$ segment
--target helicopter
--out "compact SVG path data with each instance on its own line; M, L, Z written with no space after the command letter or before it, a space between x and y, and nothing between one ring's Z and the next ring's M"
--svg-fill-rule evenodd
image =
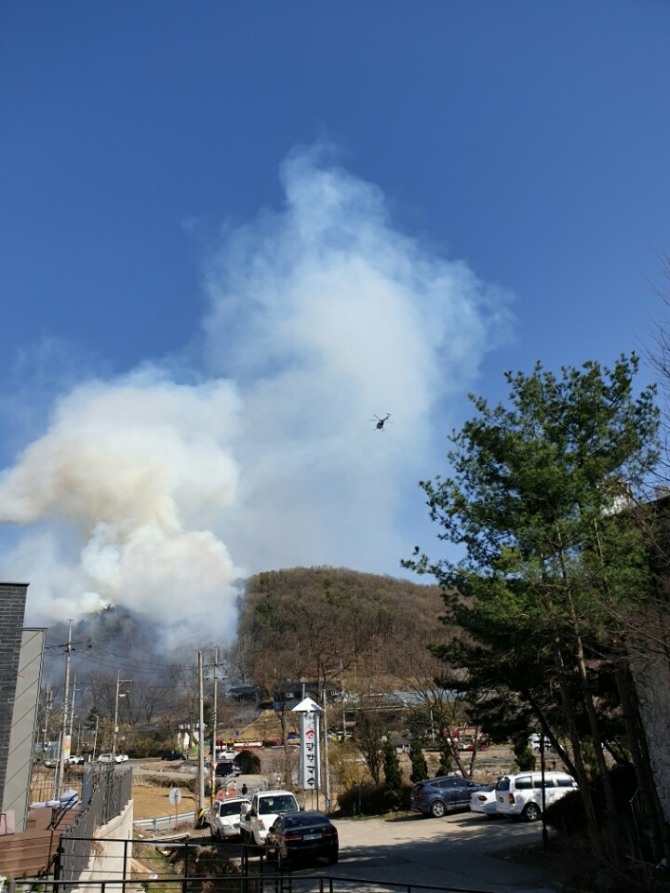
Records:
M369 420L375 422L375 430L384 430L385 424L389 421L391 414L387 413L385 417L381 418L375 415L373 419Z

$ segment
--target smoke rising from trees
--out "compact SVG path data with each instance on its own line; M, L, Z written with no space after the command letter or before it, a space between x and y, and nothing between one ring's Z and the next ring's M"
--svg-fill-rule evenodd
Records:
M0 559L2 577L29 581L28 619L34 623L62 619L112 602L152 616L178 637L186 625L228 638L234 634L239 580L249 573L278 567L332 565L393 574L416 538L410 527L422 510L416 482L433 468L453 419L445 400L457 403L474 382L484 355L509 333L508 296L480 282L465 263L450 261L393 228L384 194L330 162L323 146L291 153L280 170L286 200L281 210L264 210L248 225L225 224L210 248L202 275L208 306L198 330L187 334L180 357L149 358L141 367L107 380L85 376L73 387L53 395L51 415L0 476L0 521L21 529ZM378 434L368 420L373 413L393 412L391 431Z

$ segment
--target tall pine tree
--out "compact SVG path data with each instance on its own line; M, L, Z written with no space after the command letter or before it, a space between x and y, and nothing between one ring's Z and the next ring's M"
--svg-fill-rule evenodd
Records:
M432 519L441 526L440 539L457 546L458 559L420 557L406 565L433 574L444 588L447 621L465 633L452 646L436 650L450 665L470 670L469 683L497 691L488 704L518 723L531 716L555 739L567 735L594 848L598 846L599 833L582 743L587 736L605 790L606 820L615 831L615 806L604 757L604 706L608 673L611 684L625 657L621 647L623 625L648 591L648 565L643 533L631 509L657 459L658 412L652 387L635 394L633 384L639 361L622 356L611 370L589 361L581 369L563 368L559 377L537 366L531 375L508 373L509 405L490 406L484 398L471 398L477 414L452 436L448 457L453 476L422 482Z

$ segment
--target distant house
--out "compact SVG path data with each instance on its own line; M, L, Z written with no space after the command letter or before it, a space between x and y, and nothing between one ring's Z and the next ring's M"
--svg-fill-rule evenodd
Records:
M273 703L276 710L282 706L290 709L306 697L319 701L321 697L321 692L325 689L328 701L332 703L340 697L341 689L337 684L330 682L320 685L316 681L303 682L286 680L276 686L273 692Z
M255 703L261 700L262 695L262 691L260 687L256 685L238 685L236 686L231 686L228 691L228 697L237 702Z

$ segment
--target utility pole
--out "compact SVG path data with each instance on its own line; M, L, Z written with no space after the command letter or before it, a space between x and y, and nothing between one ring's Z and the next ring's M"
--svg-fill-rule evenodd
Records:
M118 725L119 701L121 697L126 697L126 692L120 692L120 684L130 684L133 680L122 680L120 677L120 668L117 673L117 677L115 699L115 709L113 735L112 752L114 758L116 755L117 735L119 730Z
M217 748L218 702L218 648L215 648L214 655L213 705L213 720L212 741L210 763L210 811L213 807L215 794L215 773L217 758Z
M65 650L66 659L65 664L64 692L63 701L63 714L57 768L54 792L54 799L58 799L62 792L66 754L65 755L68 729L68 709L70 669L70 663L72 647L72 641L71 637L73 620L69 619L68 640Z
M72 697L70 713L69 730L69 734L72 743L73 729L75 710L75 700L77 691L79 690L77 684L77 675L75 674L73 687L72 688Z
M50 714L52 707L52 691L49 687L45 694L44 722L43 737L43 754L45 754L47 750L47 744L49 741L49 724Z
M99 725L100 717L96 712L95 717L95 723L96 721L95 727L93 748L91 760L94 762L96 757L96 753L98 737Z
M211 757L212 761L216 761L217 755L217 736L218 714L218 648L215 648L214 657L213 701L213 713L212 724L213 722Z
M199 786L198 807L199 811L203 811L205 802L204 787L204 702L203 679L203 663L202 652L198 651L198 674L199 696L199 718L198 741L198 749L199 759L198 764Z
M326 811L330 811L331 799L330 771L329 758L328 718L327 717L327 681L324 679L323 700L323 744L325 787L325 795Z

